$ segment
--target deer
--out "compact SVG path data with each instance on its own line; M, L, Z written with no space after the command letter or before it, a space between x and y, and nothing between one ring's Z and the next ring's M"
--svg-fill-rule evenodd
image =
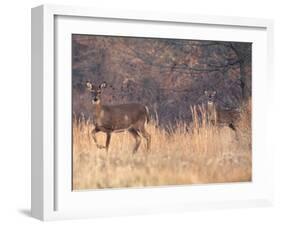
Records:
M102 104L102 98L101 98L103 90L107 87L107 82L102 82L99 86L92 82L86 81L86 87L91 95L91 102L94 116L93 119L94 128L91 133L93 139L98 149L106 149L106 152L108 152L110 142L112 133L115 133L128 131L132 136L135 140L135 145L132 152L134 154L136 153L141 143L141 137L144 137L146 140L146 150L149 151L151 143L151 135L146 131L145 126L150 120L148 107L138 103L130 103L115 105L106 105ZM96 134L99 132L104 132L106 135L106 142L105 146L99 145L97 141Z
M217 105L215 99L216 101L216 91L204 91L205 95L207 98L207 114L210 121L213 125L217 124L219 126L226 126L236 132L237 126L237 122L240 118L240 114L239 110L235 109L223 109L218 106Z

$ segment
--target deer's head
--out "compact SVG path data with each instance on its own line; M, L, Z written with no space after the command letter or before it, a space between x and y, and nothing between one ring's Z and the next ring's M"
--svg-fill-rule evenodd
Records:
M204 92L206 97L207 97L207 101L208 105L214 104L216 95L216 91L206 91Z
M87 89L91 94L91 98L92 104L99 104L101 100L101 94L103 89L106 88L107 84L106 82L103 82L99 85L98 86L91 82L87 81L86 83L86 87Z

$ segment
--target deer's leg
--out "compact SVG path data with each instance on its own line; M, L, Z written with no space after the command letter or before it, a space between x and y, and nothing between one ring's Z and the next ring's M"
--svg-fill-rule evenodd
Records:
M96 134L97 133L101 131L97 128L94 128L91 133L92 135L92 137L97 147L97 148L102 149L100 148L105 148L105 146L99 145L97 141Z
M235 125L232 123L231 123L227 126L230 128L235 131L236 131Z
M140 128L140 131L142 135L146 140L146 145L147 143L146 147L148 152L150 150L151 142L151 135L144 129L146 128L142 128L141 130Z
M238 142L239 139L239 136L236 125L234 123L230 123L228 126L230 127L228 128L231 128L235 134L235 138Z
M129 128L130 135L131 133L134 138L135 138L136 142L135 146L133 150L133 154L136 153L139 147L141 142L141 138L138 133L136 129L132 128L130 130Z
M109 133L111 132L107 133L106 142L106 150L108 153L108 150L110 142L111 137L111 133Z

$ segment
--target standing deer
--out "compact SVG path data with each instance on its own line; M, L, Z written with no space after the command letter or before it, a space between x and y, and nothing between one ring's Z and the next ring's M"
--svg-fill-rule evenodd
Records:
M218 106L217 105L215 101L216 97L216 91L205 91L205 95L207 96L207 111L208 117L210 121L212 124L216 124L220 126L227 126L233 130L236 131L236 124L239 119L240 115L240 112L236 109L223 109Z
M106 81L102 83L98 86L90 82L86 82L86 86L88 90L91 94L91 101L93 106L94 120L94 125L95 127L92 131L92 136L94 141L98 148L106 148L107 152L109 147L112 132L122 132L127 131L134 137L136 142L132 153L136 153L140 145L141 141L141 134L146 140L146 147L148 151L150 149L151 137L149 133L145 129L145 124L149 122L149 113L147 107L137 103L133 103L116 105L103 105L101 99L102 90L107 87ZM106 133L106 146L98 145L96 137L96 133L101 132L99 131Z

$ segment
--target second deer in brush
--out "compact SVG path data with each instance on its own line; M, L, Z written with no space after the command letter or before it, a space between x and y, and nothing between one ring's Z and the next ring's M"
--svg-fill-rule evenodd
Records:
M216 91L205 91L205 94L207 98L207 112L209 121L213 124L215 124L219 126L227 126L233 130L236 131L237 126L237 122L238 122L240 117L240 113L238 109L223 109L219 107L216 103Z

